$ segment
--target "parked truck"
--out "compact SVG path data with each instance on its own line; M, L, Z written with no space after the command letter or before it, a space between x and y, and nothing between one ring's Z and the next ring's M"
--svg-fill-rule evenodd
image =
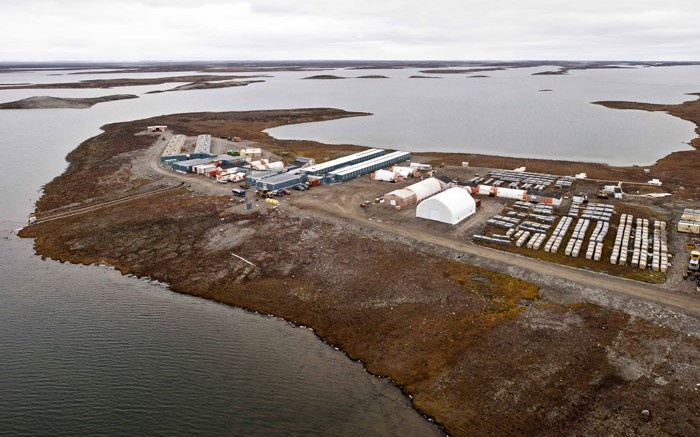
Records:
M690 258L688 263L688 267L687 271L683 277L685 279L689 279L696 281L696 291L700 292L700 251L694 250L690 252Z

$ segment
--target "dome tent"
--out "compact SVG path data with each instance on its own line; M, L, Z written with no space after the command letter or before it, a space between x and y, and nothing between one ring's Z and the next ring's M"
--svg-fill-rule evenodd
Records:
M416 217L438 221L451 224L456 224L475 213L476 209L476 203L469 193L464 188L458 187L453 187L423 201L417 206L416 213Z

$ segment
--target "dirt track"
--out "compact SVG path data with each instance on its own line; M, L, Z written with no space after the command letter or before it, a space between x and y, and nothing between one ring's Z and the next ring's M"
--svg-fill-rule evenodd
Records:
M654 303L665 305L692 315L700 315L700 296L681 294L661 287L590 271L565 266L481 246L436 232L429 232L414 226L410 227L396 226L368 218L366 212L358 205L373 196L357 187L359 180L344 183L344 190L337 186L316 188L311 191L289 197L289 203L299 213L299 207L312 210L332 221L340 220L376 230L389 236L393 235L412 240L419 244L439 246L463 254L472 263L535 282L542 287L552 286L554 280L565 286L569 285L572 292L581 288L605 290ZM162 167L158 161L160 143L149 149L149 158L152 170L162 175L179 180L188 184L192 190L209 195L217 195L228 194L232 184L219 184L208 178L178 174ZM330 195L326 192L315 196L321 190L331 190L338 195ZM470 226L468 222L461 226Z
M353 195L337 197L337 202L314 201L312 197L295 198L293 204L307 207L338 219L348 220L365 227L369 227L387 234L392 234L417 241L423 244L441 246L470 256L470 262L481 260L483 264L499 271L519 277L527 275L527 279L543 287L551 286L553 277L574 284L580 287L596 288L622 294L652 302L670 306L691 314L700 315L700 297L676 293L661 287L599 273L583 270L496 250L417 229L391 225L368 219L359 205L364 198L360 192Z

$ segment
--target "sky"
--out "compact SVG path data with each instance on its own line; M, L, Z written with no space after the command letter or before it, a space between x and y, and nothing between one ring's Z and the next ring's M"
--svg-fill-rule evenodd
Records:
M700 61L700 3L695 0L250 0L0 0L0 62L30 61L265 60L585 60Z

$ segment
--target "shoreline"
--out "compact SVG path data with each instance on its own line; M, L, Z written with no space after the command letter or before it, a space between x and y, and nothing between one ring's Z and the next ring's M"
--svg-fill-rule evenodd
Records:
M75 82L40 83L34 84L17 84L7 85L0 87L0 91L5 90L32 89L101 89L128 86L160 85L170 83L186 82L191 86L204 83L214 83L224 81L234 81L238 79L256 79L264 76L258 75L252 76L230 75L187 75L185 76L177 76L153 78L130 78L108 79L92 79Z
M68 98L45 96L35 96L10 102L0 104L0 110L29 109L85 109L90 108L99 103L128 99L134 99L139 97L132 94L117 94L91 98Z
M614 366L596 344L614 348L620 338L649 335L676 336L667 330L659 331L623 313L591 304L554 302L540 294L549 291L502 274L458 262L444 253L435 259L434 249L388 241L375 231L362 230L349 223L320 220L303 203L280 213L259 210L245 214L227 199L186 192L162 195L87 215L95 229L85 231L81 216L22 229L21 236L35 238L35 250L46 257L80 263L107 263L123 273L167 282L171 290L282 318L295 326L307 326L323 341L363 364L368 374L388 376L409 398L414 408L455 435L475 435L474 429L504 435L541 430L543 435L560 435L562 425L569 433L588 429L566 412L567 423L547 422L536 411L523 411L523 416L506 418L500 413L535 404L546 410L562 403L561 393L526 372L530 364L534 370L544 361L557 364L555 375L577 389L576 397L597 396L598 385L588 386L606 375L615 376ZM143 182L116 177L125 163L149 156L153 137L132 135L147 124L166 124L178 133L193 134L207 130L218 136L237 126L246 130L244 138L260 142L275 153L312 154L324 158L359 146L330 146L308 141L275 140L262 132L270 118L286 124L367 114L321 108L308 110L181 114L107 125L102 134L87 140L67 156L71 164L64 174L48 185L36 208L40 210L77 202L91 202L114 193L138 189ZM213 239L231 243L231 249L265 267L254 270L217 259L218 248L199 242ZM67 190L76 187L90 164L99 166L111 183L109 193L100 192L97 182L67 196ZM535 387L514 385L508 388L521 396L493 400L483 397L482 389L492 395L503 379L520 378ZM615 385L626 396L645 393L649 388L638 380ZM566 350L578 346L570 352L579 359L573 368L551 353L554 345ZM542 328L536 320L551 321L565 319L563 330L546 328L544 342L536 335ZM432 372L442 372L461 382L444 385ZM457 161L473 155L440 154L436 159ZM183 256L193 263L187 271L177 271ZM261 241L254 237L272 233L282 241ZM525 373L506 364L510 361L525 363ZM456 365L473 366L466 374L452 369ZM508 157L483 157L490 162L507 162ZM596 417L612 432L615 425L601 417ZM109 157L100 157L98 151L108 145ZM538 160L531 165L551 166L553 162ZM163 241L167 234L178 236L179 241ZM533 353L514 346L525 342ZM295 248L315 248L299 255ZM358 258L337 256L344 253L358 254ZM224 267L228 273L224 278L219 273ZM125 154L131 155L130 161L121 160ZM463 408L477 409L466 415ZM624 402L613 396L610 402Z

